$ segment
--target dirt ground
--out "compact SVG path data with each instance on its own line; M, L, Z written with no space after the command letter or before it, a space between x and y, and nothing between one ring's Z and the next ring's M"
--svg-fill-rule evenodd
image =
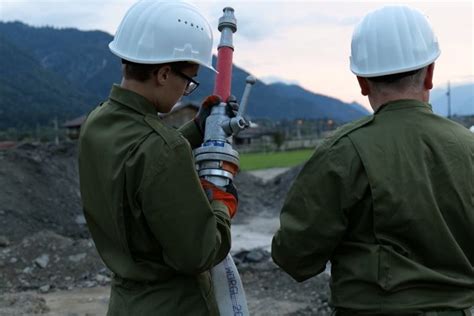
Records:
M57 146L25 144L15 149L0 151L0 253L0 316L15 315L79 316L105 315L108 302L109 288L112 273L102 264L87 230L81 208L77 170L77 147L72 143ZM279 210L291 183L300 169L276 169L239 174L235 182L239 190L239 211L233 222L233 247L231 251L242 278L251 315L330 315L328 280L330 275L324 274L302 283L297 283L273 264L269 253L272 234L277 230Z

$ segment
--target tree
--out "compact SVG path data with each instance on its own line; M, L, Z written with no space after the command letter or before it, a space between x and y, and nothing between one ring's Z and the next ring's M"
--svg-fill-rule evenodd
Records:
M277 150L281 150L280 149L283 144L285 140L285 135L284 133L280 131L275 131L272 136L274 144L276 145L277 149Z

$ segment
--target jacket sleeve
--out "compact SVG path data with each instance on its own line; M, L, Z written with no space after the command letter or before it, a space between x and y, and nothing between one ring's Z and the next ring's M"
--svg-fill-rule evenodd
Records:
M187 139L193 149L198 147L202 144L203 140L203 136L201 133L193 120L190 121L186 123L178 129L182 136Z
M327 262L344 235L348 225L346 213L352 204L357 202L357 189L352 186L358 175L363 169L360 161L349 140L346 136L335 145L328 148L322 145L305 165L296 179L285 201L280 217L280 227L272 240L272 258L277 264L297 281L303 281L324 271Z
M151 231L158 241L163 250L163 258L165 263L177 271L186 274L196 274L207 270L224 259L229 252L231 243L230 230L230 219L226 206L218 201L209 202L196 173L191 151L188 143L180 137L180 141L165 146L160 150L155 151L159 157L146 157L152 163L144 163L148 170L142 171L145 175L138 191L137 198ZM161 144L150 144L155 148L160 148Z

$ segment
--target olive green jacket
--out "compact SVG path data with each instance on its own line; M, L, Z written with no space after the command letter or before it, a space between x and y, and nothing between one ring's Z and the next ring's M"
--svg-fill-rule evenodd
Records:
M104 262L116 276L113 281L109 306L109 315L218 315L209 269L225 258L230 248L230 219L226 206L218 201L209 202L200 184L196 171L190 144L197 147L203 139L194 123L187 125L179 132L164 125L150 102L136 93L114 86L108 100L91 112L81 129L79 145L79 161L80 185L85 217L97 249Z
M323 142L303 168L292 187L281 212L281 225L272 242L273 260L298 281L303 281L322 272L325 268L327 261L331 260L331 273L332 305L336 307L372 312L402 311L436 309L460 309L474 305L474 136L464 127L433 114L430 105L414 100L400 100L383 105L374 115L344 126Z

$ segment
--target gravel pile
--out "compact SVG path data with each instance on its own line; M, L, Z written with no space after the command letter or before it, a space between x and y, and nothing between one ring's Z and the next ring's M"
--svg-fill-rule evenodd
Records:
M0 235L7 237L10 242L17 242L27 236L43 230L51 230L61 235L76 238L87 238L88 234L82 215L77 167L77 149L75 145L66 143L58 146L52 145L38 145L26 144L12 150L0 151L0 203Z
M96 288L109 285L112 275L104 266L97 253L86 226L81 207L77 166L77 149L74 143L58 145L36 145L26 144L15 149L0 151L0 234L0 315L35 315L48 312L48 307L43 297L53 292L84 288ZM252 315L330 315L328 280L329 276L324 274L300 284L284 273L271 261L270 254L265 249L252 249L235 253L234 258L242 277ZM235 224L255 223L258 218L274 218L278 216L286 194L299 171L299 166L266 182L248 173L242 172L236 178L235 182L239 192L239 212L234 220Z
M105 268L97 253L92 240L88 239L73 239L59 235L50 231L41 231L25 238L20 242L15 244L10 247L0 248L0 288L1 292L11 292L37 290L44 293L50 291L77 288L85 288L108 284L111 276L109 271Z

